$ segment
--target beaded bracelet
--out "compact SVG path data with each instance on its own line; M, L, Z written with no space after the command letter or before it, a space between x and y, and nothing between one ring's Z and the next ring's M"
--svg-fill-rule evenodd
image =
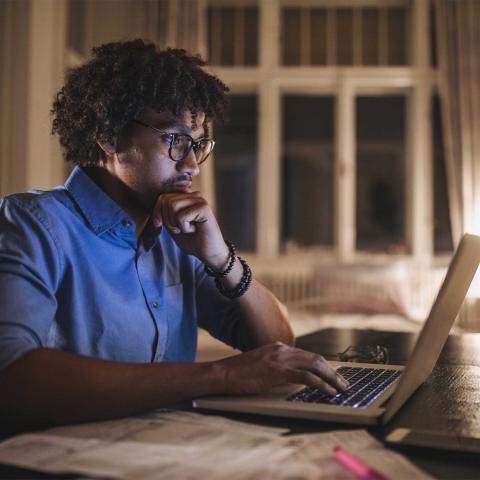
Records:
M218 278L227 276L233 268L236 258L237 258L234 244L225 239L225 242L229 249L229 262L226 269L222 272L215 271L210 267L206 265L204 267L205 272L208 276Z
M240 257L237 257L242 265L243 269L243 273L241 279L239 283L235 288L231 289L226 289L221 282L219 277L215 277L215 284L220 293L226 297L230 299L234 299L239 297L243 295L249 288L251 284L252 280L252 272L249 266L245 260Z

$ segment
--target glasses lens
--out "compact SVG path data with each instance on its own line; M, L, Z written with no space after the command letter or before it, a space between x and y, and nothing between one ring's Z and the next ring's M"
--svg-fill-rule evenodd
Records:
M198 165L204 162L212 151L213 149L214 144L213 140L207 139L203 139L199 142L198 142L194 149Z
M175 134L171 140L170 153L171 158L175 161L180 161L184 159L188 153L191 147L192 142L189 136L181 134Z

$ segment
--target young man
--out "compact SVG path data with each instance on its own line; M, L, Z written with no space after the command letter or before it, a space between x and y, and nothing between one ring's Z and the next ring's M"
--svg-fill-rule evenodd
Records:
M48 191L17 194L2 199L0 209L0 421L42 425L78 422L123 416L216 393L255 393L287 382L308 384L332 393L347 386L320 356L294 348L294 337L274 295L253 279L247 263L236 257L233 246L225 241L210 207L200 193L192 191L192 180L215 146L207 131L211 121L225 112L227 86L203 70L204 61L181 50L158 51L154 45L140 40L104 45L95 49L89 63L71 70L53 105L53 131L59 135L66 159L77 165L64 185ZM212 363L195 363L197 325L207 329L211 334L246 353Z

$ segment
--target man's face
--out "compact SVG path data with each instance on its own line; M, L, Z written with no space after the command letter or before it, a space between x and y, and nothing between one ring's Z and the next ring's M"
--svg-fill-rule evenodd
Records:
M193 177L200 173L193 150L182 160L178 162L173 161L169 156L170 137L140 124L133 123L120 134L117 142L115 158L107 160L107 169L126 186L135 193L147 208L153 205L160 194L170 192L191 192L191 185ZM203 137L205 133L204 126L205 116L203 112L198 112L193 119L191 112L187 111L179 117L174 117L167 112L158 113L151 109L145 109L137 120L168 133L180 133L189 134L195 141Z

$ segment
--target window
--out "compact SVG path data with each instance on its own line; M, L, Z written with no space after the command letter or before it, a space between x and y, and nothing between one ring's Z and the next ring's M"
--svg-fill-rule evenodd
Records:
M327 65L327 14L325 9L312 9L310 15L310 27L311 43L310 47L311 55L311 65ZM284 64L288 64L285 61Z
M225 237L234 242L239 249L254 251L256 244L256 193L257 183L256 179L257 165L257 95L231 95L230 100L230 109L229 120L225 125L215 124L214 135L216 143L214 152L216 203L217 217Z
M310 246L333 245L333 215L334 197L333 193L334 177L334 96L289 96L283 98L283 145L282 235L285 248Z
M227 7L213 6L208 9L208 43L209 47L208 52L210 63L214 65L235 66L252 66L257 64L258 36L258 8L255 6L243 7L239 6L235 7Z
M408 4L397 6L384 6L380 1L378 7L358 7L354 8L338 7L319 8L311 7L283 7L282 12L282 63L287 66L300 65L337 65L341 66L362 65L380 66L385 65L404 65L408 63L409 37L407 18L409 14Z
M380 45L378 41L379 35L379 19L380 17L378 9L369 8L365 8L362 12L361 38L362 64L368 66L378 65L380 57L379 53L380 51Z
M356 216L356 246L358 250L366 250L399 253L406 253L405 236L405 102L404 96L370 97L361 96L356 99L356 175L357 179Z
M430 97L437 88L432 4L421 0L259 0L212 0L209 4L209 51L214 64L213 69L231 88L235 98L232 119L238 129L250 132L227 154L220 156L220 146L216 153L220 164L216 166L217 200L230 195L228 202L217 206L223 223L228 224L229 212L242 211L241 227L232 225L227 229L261 257L297 252L335 256L341 261L390 258L395 255L423 258L452 251L441 140L438 105L432 107L432 123L425 113L429 108ZM242 170L241 176L247 200L244 207L219 176L232 175L236 147L244 153L243 168L256 168L255 174ZM252 10L251 35L241 32L247 25L237 12ZM258 125L249 115L259 110ZM238 51L251 49L249 59ZM259 96L242 95L247 91L257 91ZM425 175L433 165L434 178ZM227 127L225 139L235 135ZM247 49L246 37L254 39ZM246 100L255 97L255 105ZM243 231L250 224L251 232Z
M69 0L68 5L68 42L67 44L69 49L74 51L79 55L85 55L85 34L84 30L85 18L85 4L84 0Z

